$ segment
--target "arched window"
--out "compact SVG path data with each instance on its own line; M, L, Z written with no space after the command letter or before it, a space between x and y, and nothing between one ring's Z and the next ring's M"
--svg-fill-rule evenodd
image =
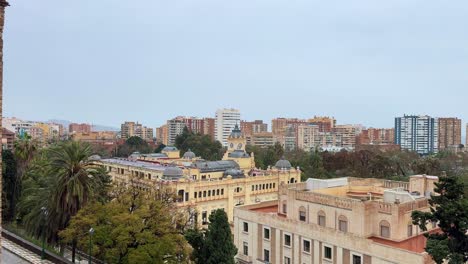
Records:
M340 231L344 232L348 232L348 220L346 216L340 215L338 219L338 226Z
M318 214L318 218L317 216L318 220L317 221L318 225L322 226L326 226L326 215L323 211L319 211Z
M379 225L380 227L380 236L385 238L389 238L390 236L390 223L388 221L384 220L382 220Z
M306 222L307 220L307 215L306 208L303 206L302 205L299 209L299 220L303 222Z

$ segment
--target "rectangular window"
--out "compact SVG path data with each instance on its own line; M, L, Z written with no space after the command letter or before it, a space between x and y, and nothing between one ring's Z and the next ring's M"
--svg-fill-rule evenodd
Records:
M264 228L264 239L265 239L269 240L270 238L270 229L268 228Z
M310 253L311 253L311 241L309 240L303 240L303 252Z
M243 222L243 231L247 233L249 232L249 226L247 222Z
M304 211L299 211L299 220L305 222L306 220L306 212Z
M270 251L266 249L264 249L264 262L270 262Z
M325 216L321 215L319 215L318 218L318 223L320 226L324 226L326 225L325 220Z
M362 257L358 255L354 255L353 253L352 258L352 264L362 264Z
M381 226L380 231L381 237L385 237L386 238L390 237L390 228L387 226Z
M287 234L285 234L284 237L284 245L288 247L291 247L291 235Z
M204 225L208 224L207 211L203 211L202 214L202 224Z
M283 214L287 214L287 205L285 202L282 206L283 212Z
M243 242L243 255L248 256L248 243L247 242Z
M221 189L221 195L224 195L224 189Z
M347 221L339 220L339 230L343 232L347 232L348 228Z
M332 260L332 248L327 246L324 246L324 258L328 260Z
M413 226L412 225L408 225L407 228L407 236L410 237L413 235Z
M289 257L284 257L284 264L291 264L291 258Z
M194 192L194 197L196 200L198 193L197 192Z

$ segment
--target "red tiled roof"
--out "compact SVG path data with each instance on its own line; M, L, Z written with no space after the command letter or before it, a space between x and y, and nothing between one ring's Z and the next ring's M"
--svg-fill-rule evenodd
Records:
M425 248L427 239L424 235L425 234L420 234L420 235L401 241L393 241L378 237L370 237L369 239L373 240L374 242L389 246L406 250L418 253L422 253L425 252ZM429 233L433 233L440 232L439 229L437 229L429 232Z

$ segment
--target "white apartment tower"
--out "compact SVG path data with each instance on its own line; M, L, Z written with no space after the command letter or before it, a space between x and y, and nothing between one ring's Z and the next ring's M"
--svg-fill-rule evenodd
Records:
M399 117L395 118L395 144L400 145L402 149L407 150L414 151L422 155L425 155L438 152L438 123L437 118L433 118L429 116L422 116L406 115L403 117Z
M223 108L225 109L217 109L215 117L215 139L222 143L223 146L227 146L227 140L235 126L240 124L240 114L239 110L235 109L229 109Z

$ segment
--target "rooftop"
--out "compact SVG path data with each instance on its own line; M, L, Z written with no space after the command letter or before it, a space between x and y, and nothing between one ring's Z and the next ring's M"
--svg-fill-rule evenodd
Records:
M99 161L110 163L117 164L125 166L129 166L138 167L146 169L160 171L164 171L166 167L159 164L135 160L131 160L114 158L111 158L107 159L102 159Z

